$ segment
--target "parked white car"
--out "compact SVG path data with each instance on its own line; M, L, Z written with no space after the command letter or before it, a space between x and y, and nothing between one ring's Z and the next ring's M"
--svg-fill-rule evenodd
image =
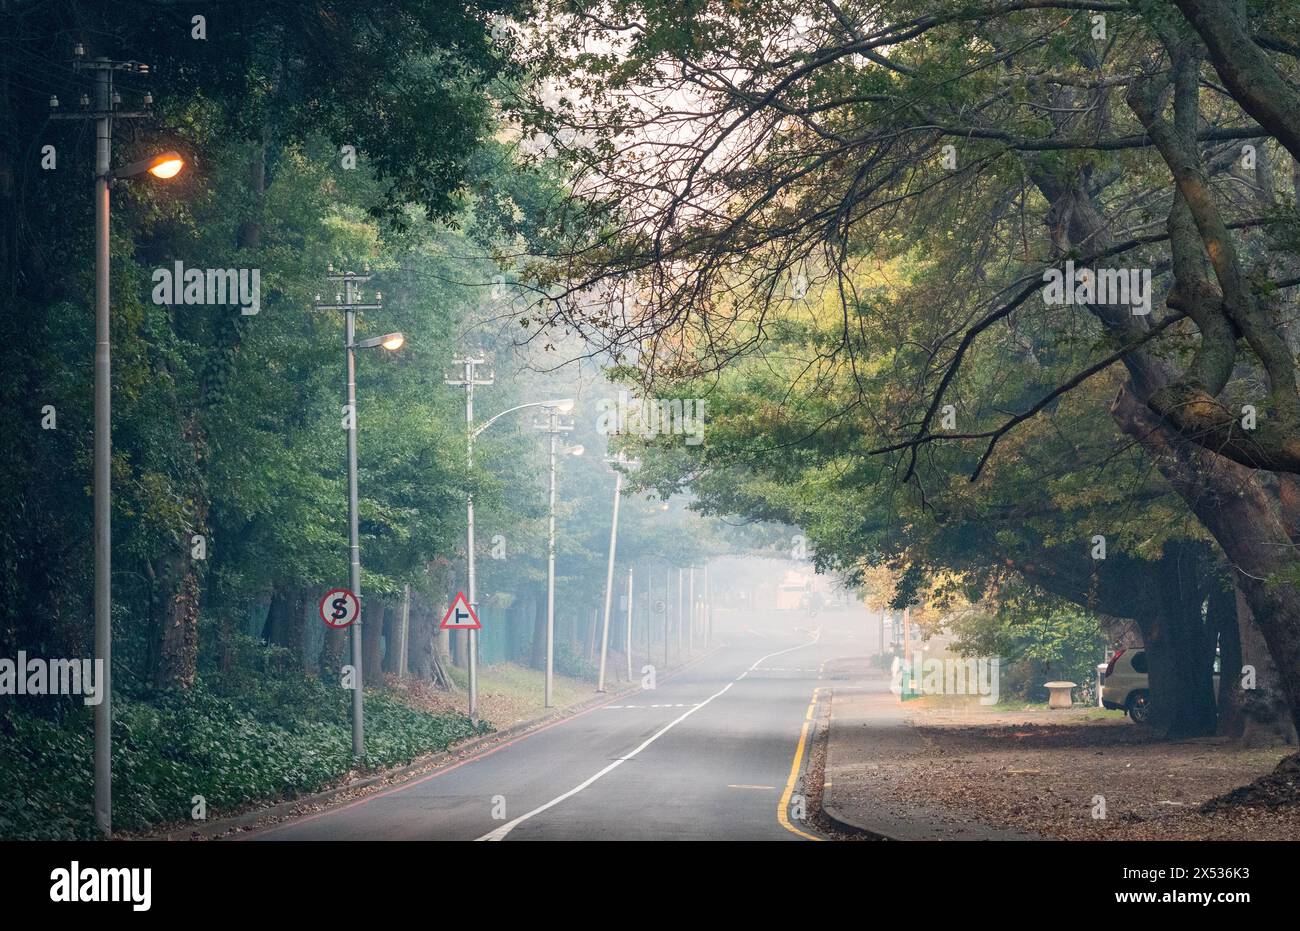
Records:
M1102 703L1105 708L1112 710L1123 710L1136 723L1145 723L1149 713L1149 690L1146 652L1140 648L1118 649L1108 662L1103 678Z
M1106 709L1124 711L1135 723L1142 724L1148 719L1150 696L1149 690L1147 657L1144 648L1138 647L1118 649L1108 662L1103 678L1102 703ZM1214 662L1213 686L1216 699L1218 694L1220 658L1216 655Z

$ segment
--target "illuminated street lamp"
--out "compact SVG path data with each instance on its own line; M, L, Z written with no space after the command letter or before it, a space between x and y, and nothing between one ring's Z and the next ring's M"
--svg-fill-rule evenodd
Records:
M349 587L357 600L358 612L350 632L354 690L352 700L352 742L354 758L364 757L364 710L361 590L359 544L356 382L355 375L355 354L357 349L380 348L391 351L402 348L405 336L399 332L359 340L355 338L356 315L359 310L382 309L382 293L376 291L374 303L364 303L360 285L372 279L369 272L359 275L353 272L336 273L332 264L328 268L327 279L344 284L341 303L323 304L318 294L314 306L317 310L344 310L345 316L347 461L349 505Z
M401 332L395 332L382 336L369 338L355 342L355 348L360 349L380 347L389 351L396 351L404 345L405 337Z
M110 166L113 120L147 117L153 96L144 94L144 111L120 110L121 95L113 90L114 73L120 71L136 75L148 75L149 66L133 61L115 61L102 57L86 61L84 47L79 42L74 48L73 70L95 74L95 94L92 108L89 96L83 95L81 112L60 113L57 95L49 99L52 120L95 120L96 130L94 181L95 225L95 312L93 505L94 569L93 607L94 657L103 667L103 698L94 710L93 764L94 768L94 816L97 827L105 836L112 834L111 749L112 715L111 617L111 351L110 274L110 189L113 181L129 179L146 172L161 180L176 176L186 164L180 155L172 150L114 171Z
M182 171L186 164L184 158L176 151L167 151L146 159L135 161L110 173L111 179L126 179L147 173L159 179L169 179L174 177Z

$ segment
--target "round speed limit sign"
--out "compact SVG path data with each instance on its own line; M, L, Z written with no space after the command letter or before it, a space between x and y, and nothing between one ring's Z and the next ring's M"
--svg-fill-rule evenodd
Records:
M326 592L320 603L319 611L321 619L329 626L337 628L346 628L356 621L359 615L359 601L356 595L348 589L342 588L337 588Z

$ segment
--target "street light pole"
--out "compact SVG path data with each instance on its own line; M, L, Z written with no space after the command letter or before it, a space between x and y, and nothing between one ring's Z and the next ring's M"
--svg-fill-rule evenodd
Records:
M344 283L344 293L336 296L336 304L323 304L318 294L314 306L316 310L342 310L345 315L346 404L344 422L347 438L349 550L349 588L356 598L358 609L356 618L350 626L351 662L353 673L352 719L352 750L354 758L361 759L364 755L363 616L359 544L356 373L356 349L380 346L391 351L401 347L404 337L399 333L356 341L356 315L359 310L376 310L382 308L382 295L376 294L376 303L364 303L358 285L372 279L369 273L358 275L349 271L336 274L331 263L327 271L327 280Z
M551 406L548 410L547 424L537 427L549 435L549 487L548 552L547 621L546 630L546 658L544 700L545 707L551 707L553 703L554 653L554 617L556 525L556 456L559 433L573 431L573 425L560 423L560 409Z
M681 659L682 635L682 624L684 613L683 608L684 600L683 569L678 566L677 577L677 614L675 628L675 649L679 662Z
M669 628L671 608L669 602L672 596L671 573L671 567L665 569L663 636L663 644L664 666L665 671L669 668L669 652L670 632ZM647 655L649 658L649 646L647 646Z
M633 667L632 656L633 614L632 602L633 592L633 565L628 566L628 604L625 641L626 645L626 662L628 683L632 682L632 671ZM652 611L647 611L644 616L646 620L642 622L648 624ZM647 595L651 591L648 578L647 580Z
M95 106L100 115L96 121L95 208L96 251L96 310L95 315L93 508L94 534L94 655L103 670L102 700L94 709L94 806L96 823L102 834L111 835L111 737L112 715L111 667L111 339L110 308L110 190L112 116L111 111L111 67L103 67L105 60L97 60Z
M467 580L471 610L477 615L476 553L473 491L471 487L467 495ZM477 629L469 629L467 638L468 666L468 713L471 721L477 721ZM474 439L473 428L474 359L465 359L466 386L467 464L468 474L472 476Z
M143 95L143 111L120 110L122 99L112 86L115 71L147 76L150 67L136 61L114 61L104 57L85 62L83 45L75 44L73 71L92 71L95 78L94 98L82 95L80 113L61 113L57 96L50 96L51 120L95 120L96 136L94 173L95 245L95 334L93 412L93 543L94 579L92 592L94 657L102 670L102 698L93 713L94 820L99 831L107 837L112 833L111 751L112 712L111 465L111 394L110 187L115 175L111 162L113 120L151 116L152 94ZM169 153L175 164L169 174L158 168L156 161L146 160L128 166L115 177L126 178L147 172L161 178L173 177L185 162L175 153Z
M544 707L552 707L553 697L554 621L555 557L555 512L556 490L556 452L557 432L554 428L556 424L556 415L552 411L549 418L551 428L549 442L549 474L548 541L547 551L548 555L547 620L546 629Z
M473 446L475 439L494 423L508 414L528 408L543 407L548 409L553 432L551 445L550 500L550 528L549 541L550 567L548 591L548 626L547 649L546 706L551 704L553 605L554 511L555 489L555 447L554 432L573 430L572 425L561 425L558 420L559 414L571 411L575 405L572 399L565 399L531 402L514 406L493 416L477 427L473 425L473 389L475 385L490 385L494 383L491 374L486 378L477 378L474 368L487 362L483 359L468 356L454 361L464 366L463 379L444 378L446 384L466 388L467 461L472 471L473 463ZM471 490L467 495L467 580L471 607L477 611L476 590L473 495ZM470 717L476 720L477 702L477 630L469 630L469 687ZM584 451L579 445L571 451L578 456Z
M706 650L711 647L712 625L712 606L709 582L709 566L707 562L703 568L703 625L704 645Z
M364 754L363 661L361 590L359 547L357 428L355 364L355 310L353 306L353 282L349 279L344 283L347 290L346 331L347 412L349 420L347 436L349 518L349 584L358 604L358 612L351 631L351 655L354 674L352 704L352 749L354 757L360 759Z
M495 382L491 375L485 378L478 377L475 367L485 364L486 359L477 354L467 354L465 358L453 360L464 367L461 379L445 379L446 384L465 387L466 405L467 465L471 476L474 462L474 441L481 429L476 430L474 426L473 398L475 385L490 386ZM467 494L467 581L469 604L476 614L478 609L476 580L474 507L472 487ZM469 629L468 634L468 712L471 720L477 721L477 679L478 629Z
M694 652L694 638L697 615L697 607L695 597L695 565L689 567L688 628L687 641L689 654Z
M614 567L616 552L620 500L623 475L620 466L627 467L635 464L623 454L605 460L615 467L616 481L614 492L611 530L607 570L606 588L601 643L601 653L597 692L604 692L605 675L606 669ZM630 630L631 608L629 603L629 624L627 644L629 675L630 681ZM629 592L632 582L629 577Z
M607 567L607 573L601 641L601 649L597 692L605 692L605 680L614 567L616 555L618 520L623 473L615 469L616 480L614 492L611 528ZM631 577L629 568L629 599L631 596ZM630 625L631 607L629 600L628 615ZM628 641L630 647L630 637Z
M653 611L646 614L643 620L643 624L645 635L645 643L646 665L653 664L652 641L655 633ZM647 573L647 591L653 591L653 566L649 565ZM666 602L665 604L665 617L666 615Z

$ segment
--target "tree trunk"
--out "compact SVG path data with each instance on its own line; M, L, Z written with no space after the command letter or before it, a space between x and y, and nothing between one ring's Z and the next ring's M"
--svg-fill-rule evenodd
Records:
M1196 563L1194 550L1171 544L1165 548L1181 568L1185 562L1186 572L1161 572L1151 580L1160 589L1155 613L1146 623L1144 635L1148 661L1151 708L1150 725L1167 736L1177 738L1213 735L1217 722L1212 676L1214 650L1202 616L1202 597L1195 571Z
M1164 612L1142 625L1147 662L1150 697L1150 726L1166 736L1177 738L1212 735L1216 728L1216 709L1213 692L1211 668L1204 655L1204 639L1195 628L1193 621L1200 622L1199 612L1192 618L1177 615L1178 606L1173 604L1168 612Z
M300 615L299 589L276 586L272 594L262 632L263 641L269 645L281 647L290 651L291 657L296 643L294 619L295 609ZM278 667L278 671L285 672L290 664L284 663Z
M255 142L249 152L247 181L249 191L252 197L249 213L240 224L237 233L237 246L241 249L258 249L261 244L265 207L266 181L266 161L270 128L265 122L261 128L259 141ZM277 75L279 70L277 61Z
M264 642L271 645L288 646L289 642L293 595L290 590L282 587L276 587L273 592L263 629L262 637Z
M1237 103L1285 146L1295 158L1300 159L1300 95L1278 70L1267 52L1253 40L1239 11L1239 5L1221 0L1173 0L1205 42L1211 63Z
M409 674L416 679L432 681L432 664L436 651L436 622L432 618L432 612L418 597L412 601L410 624L409 647Z
M1222 548L1233 570L1234 580L1251 611L1275 665L1275 680L1257 682L1284 695L1294 724L1300 720L1300 592L1286 579L1295 577L1300 565L1284 523L1278 499L1264 488L1251 470L1188 442L1158 420L1127 388L1121 390L1111 409L1119 425L1151 455L1158 468Z
M187 559L185 570L178 589L167 600L163 611L159 662L155 671L154 683L156 687L188 689L193 685L197 677L198 633L200 586L197 572Z
M438 618L435 611L432 617L432 621L435 627L434 654L438 662L444 669L452 663L451 632L437 628ZM450 677L447 681L450 688Z
M417 600L413 600L411 611L410 646L410 673L413 677L430 682L439 689L446 691L451 689L451 680L445 669L448 658L446 632L438 629L439 617L434 609Z
M1296 577L1300 564L1287 529L1278 495L1264 487L1256 471L1213 452L1203 436L1188 439L1154 414L1148 404L1154 396L1177 382L1177 376L1165 360L1136 349L1123 358L1130 380L1117 397L1111 411L1119 427L1149 454L1162 474L1216 541L1232 569L1233 582L1243 593L1276 665L1276 684L1286 696L1293 722L1300 721L1300 591L1285 579ZM1048 161L1040 160L1030 164L1031 176L1061 219L1051 224L1054 237L1064 243L1087 243L1090 249L1103 249L1111 244L1110 228L1079 176L1065 177ZM1142 331L1128 307L1090 304L1089 309L1115 335L1127 342ZM1170 213L1169 230L1177 259L1180 245L1200 256L1203 243L1185 212ZM1184 98L1174 114L1181 131L1196 117ZM1158 112L1131 95L1130 106L1149 111L1144 123L1151 132ZM1195 281L1178 282L1193 291ZM1222 333L1202 331L1203 339ZM1166 130L1161 138L1178 140ZM1229 249L1219 258L1227 262Z
M363 676L365 685L375 687L383 685L382 650L382 639L392 611L391 605L372 602L372 607L362 626Z
M397 664L400 659L399 653L400 623L401 608L400 604L392 606L386 606L382 618L382 673L398 674Z
M546 651L545 652L546 636L547 608L544 590L541 595L535 599L533 634L531 650L531 664L534 669L545 669Z
M305 674L311 672L308 653L309 639L309 615L313 602L311 589L299 585L295 590L296 596L290 627L290 646L298 669Z
M1224 678L1233 678L1236 690L1241 696L1241 731L1239 736L1242 746L1254 748L1296 744L1296 731L1289 715L1285 696L1277 688L1279 676L1244 595L1238 592L1238 620L1241 650L1240 665L1235 667L1224 666ZM1254 688L1243 688L1243 682L1249 684L1252 677L1254 681Z
M320 654L319 669L321 678L325 680L336 684L340 682L341 669L345 662L344 657L348 655L349 633L347 629L331 627L327 625Z
M188 548L179 549L154 564L154 634L151 652L152 682L157 689L175 688L184 690L192 686L197 676L198 624L201 589L197 570L190 558Z

